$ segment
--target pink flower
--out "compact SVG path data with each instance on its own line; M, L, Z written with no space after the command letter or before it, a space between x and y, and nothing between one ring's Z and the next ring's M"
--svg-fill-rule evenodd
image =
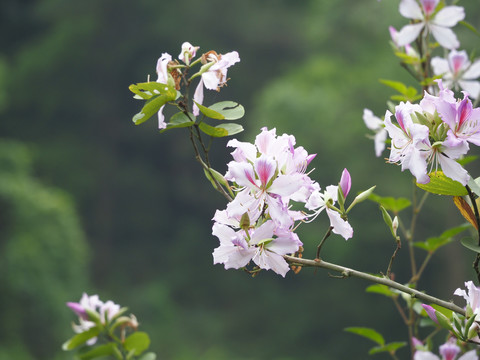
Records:
M385 128L384 122L381 119L374 115L372 111L368 109L364 109L363 115L363 119L367 128L374 131L375 135L374 134L375 153L378 158L382 153L385 148L385 144L388 134Z
M337 200L338 192L338 187L331 185L326 188L325 192L321 193L319 189L313 192L305 206L308 210L313 210L314 212L311 216L314 220L324 209L329 217L331 227L333 232L342 236L346 241L353 236L353 229L350 224L346 220L342 218L340 213L332 208Z
M456 90L461 89L467 92L470 97L476 100L480 94L480 82L475 80L480 77L480 59L478 59L472 64L469 59L467 53L464 51L460 51L452 50L446 59L435 57L430 61L435 75L442 75L444 86Z
M283 255L295 253L302 244L297 235L290 231L282 228L277 228L273 221L269 220L264 223L257 228L248 229L248 233L244 230L235 231L227 225L216 223L214 224L212 233L220 240L220 246L214 250L213 254L214 260L214 264L223 263L226 269L233 268L238 269L247 266L250 261L253 261L260 269L271 270L284 277L289 269L288 264L283 257Z

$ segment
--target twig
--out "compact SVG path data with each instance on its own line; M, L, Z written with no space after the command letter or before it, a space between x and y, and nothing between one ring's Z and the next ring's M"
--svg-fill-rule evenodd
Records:
M453 311L461 315L465 316L465 310L456 305L452 302L448 302L437 298L384 277L380 277L331 263L318 259L313 260L294 257L292 256L284 255L285 260L289 263L297 266L310 267L316 267L323 268L340 273L346 277L355 277L387 286L408 294L421 300L430 303L432 303Z

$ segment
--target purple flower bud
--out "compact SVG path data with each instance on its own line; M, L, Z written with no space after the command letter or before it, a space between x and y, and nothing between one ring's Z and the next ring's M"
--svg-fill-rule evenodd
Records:
M81 318L84 320L88 320L88 316L83 306L78 303L72 302L67 302L67 306L73 311Z
M346 198L350 190L351 186L351 178L349 173L347 169L345 168L342 173L342 175L340 181L340 186L344 196L344 198Z
M435 309L431 306L430 305L422 304L422 306L425 310L430 318L436 323L438 324L438 320L435 313Z

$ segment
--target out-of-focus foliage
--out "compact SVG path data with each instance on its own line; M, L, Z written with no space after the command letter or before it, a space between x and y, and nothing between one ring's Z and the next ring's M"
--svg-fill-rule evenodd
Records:
M3 0L0 4L0 54L6 78L0 90L1 135L34 144L32 155L14 155L16 166L22 169L21 156L34 158L37 179L70 192L78 206L93 256L90 263L92 285L101 294L129 307L138 317L141 329L150 333L153 350L163 359L349 359L353 348L364 354L370 345L341 331L345 326L372 326L394 341L406 338L400 326L391 326L401 321L390 304L364 292L365 282L331 279L324 272L305 269L297 277L290 274L284 280L263 272L256 278L212 265L211 251L217 244L211 233L211 219L215 210L226 205L202 174L201 167L194 162L187 135L180 130L159 135L154 121L136 128L130 120L140 110L128 91L129 84L146 81L148 73L155 79L155 61L164 51L177 56L183 40L201 46L200 53L213 49L223 53L237 49L242 61L229 71L230 81L220 94L208 93L213 102L230 99L244 104L247 113L242 124L250 141L263 125L276 126L278 133L292 133L309 152L319 154L312 165L317 169L312 176L324 185L337 182L345 165L353 176L353 191L376 184L380 196L409 196L409 175L375 157L361 118L364 107L369 107L379 116L383 115L389 90L376 79L404 76L389 48L388 25L403 25L396 1L311 0L307 1L275 0L221 0L138 1L116 0L51 0L29 1ZM12 289L1 293L0 302L10 302L0 310L6 313L5 326L30 330L29 337L13 339L11 347L22 350L11 358L19 359L26 346L39 359L51 359L52 350L72 335L57 328L74 319L63 302L79 300L83 284L80 278L58 290L53 280L47 284L24 277L23 286L46 297L42 306L57 312L46 320L39 305L31 306L27 323ZM323 249L329 259L372 272L385 271L394 244L385 226L370 227L381 222L381 213L374 203L364 203L362 211L353 210L351 216L356 236L347 242L334 238ZM69 271L57 268L44 258L33 256L30 241L19 239L14 247L23 256L1 254L0 287L7 286L6 276L23 276L21 265L6 265L32 255L32 266L40 263L50 267L52 280L85 275L85 249L70 253L67 239L54 248L60 266L72 266ZM449 297L470 264L463 266L457 266L441 281L433 276L424 282L440 296ZM320 221L300 229L310 258L328 225ZM39 225L32 214L19 235L34 227L66 232L63 221L48 218ZM211 148L215 168L223 173L228 155L222 139ZM458 262L463 250L460 244L451 244L448 258ZM474 2L461 1L471 19L480 19ZM420 219L426 232L440 221L434 216ZM44 204L34 201L24 216ZM384 254L385 263L373 262L379 252ZM2 234L14 224L2 222ZM397 262L408 261L404 251L400 253ZM46 333L44 323L57 323ZM80 234L76 223L67 229ZM70 216L72 210L64 209L61 216ZM26 175L29 164L26 159L23 168ZM451 215L448 221L455 223L459 219ZM0 219L10 214L2 211Z
M62 191L42 185L32 175L31 153L25 146L17 142L2 140L0 144L0 284L1 288L0 305L0 359L45 358L54 354L69 328L70 318L63 309L65 302L86 287L88 274L86 264L87 248L84 235L70 197Z

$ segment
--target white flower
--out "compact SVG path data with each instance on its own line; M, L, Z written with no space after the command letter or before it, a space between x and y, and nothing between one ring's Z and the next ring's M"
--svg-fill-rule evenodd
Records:
M387 131L384 123L381 119L374 115L372 111L368 109L364 109L363 115L363 119L368 129L375 131L374 139L375 149L375 153L378 158L382 153L385 148L385 142L387 138Z
M400 13L405 17L416 21L415 23L404 26L399 32L396 39L398 46L404 46L416 40L424 28L430 33L442 47L449 49L455 49L460 45L456 36L450 28L454 26L465 17L464 8L457 6L446 6L436 13L435 10L440 0L420 0L421 8L416 0L401 0L399 8Z

